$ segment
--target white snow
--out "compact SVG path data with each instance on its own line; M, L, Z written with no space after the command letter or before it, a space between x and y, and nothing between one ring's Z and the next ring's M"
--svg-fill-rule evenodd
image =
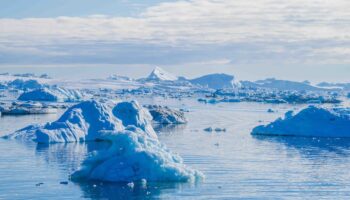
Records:
M180 156L172 153L163 145L157 139L144 134L142 130L133 126L130 126L123 131L117 132L112 132L105 134L103 139L111 142L111 147L107 150L99 152L89 158L83 163L83 167L79 170L73 173L71 177L73 181L83 181L92 180L114 182L126 182L128 183L138 181L184 182L187 181L195 181L204 177L201 173L186 166Z
M265 126L261 126L255 127L252 131L252 135L269 135L292 136L298 136L321 137L350 137L350 108L325 108L310 106L300 111L300 112L293 116L293 111L289 111L286 113L284 119L280 118L273 122Z

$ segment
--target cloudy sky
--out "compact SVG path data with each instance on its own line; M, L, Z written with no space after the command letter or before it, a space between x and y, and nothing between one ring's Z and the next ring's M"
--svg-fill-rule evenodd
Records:
M298 80L350 82L350 1L346 0L189 0L176 1L149 0L1 0L0 4L0 66L27 66L102 66L106 65L125 66L140 66L141 72L147 66L158 65L178 74L191 76L214 72L224 72L234 74L241 79L256 79L271 77Z

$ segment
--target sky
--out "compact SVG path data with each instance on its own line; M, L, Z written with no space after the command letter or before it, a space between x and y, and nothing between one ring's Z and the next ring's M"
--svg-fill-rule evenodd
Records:
M254 80L272 77L301 81L306 80L317 82L323 81L338 82L350 82L350 1L346 0L185 0L178 1L150 0L11 0L0 0L0 71L30 71L36 67L41 70L66 71L73 70L68 66L83 69L91 75L98 73L105 75L109 73L134 74L138 76L149 71L154 66L159 66L177 74L192 77L207 73L230 73L242 80Z

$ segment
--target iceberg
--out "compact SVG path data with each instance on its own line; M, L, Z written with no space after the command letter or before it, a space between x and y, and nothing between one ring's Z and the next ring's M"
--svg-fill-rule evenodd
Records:
M252 131L252 135L264 135L287 136L292 136L315 137L350 137L350 108L325 108L310 106L293 115L293 111L286 112L284 118L280 118L273 122L265 126L264 125L255 127Z
M38 80L32 79L26 80L20 79L16 79L14 80L9 82L8 85L9 87L17 89L26 90L35 89L39 89L44 87L45 86L37 81Z
M17 131L5 137L8 138L24 138L32 140L39 143L51 143L89 141L98 139L101 130L109 130L122 129L122 125L113 115L110 108L106 105L93 100L91 101L86 101L73 106L68 109L57 121L50 123L50 122L43 125L32 125Z
M159 67L155 67L155 68L151 73L146 79L148 81L174 81L178 80L178 77L166 71Z
M53 87L51 88L45 88L37 89L27 92L22 93L18 98L18 100L23 101L39 101L58 102L72 102L80 100L82 97L81 93L75 90L61 88L59 87Z
M327 90L324 88L317 87L310 85L310 83L308 81L300 82L284 80L280 80L273 78L267 78L269 79L254 81L256 82L250 82L248 81L244 82L244 85L252 87L261 88L267 88L281 90L304 91L316 91Z
M119 131L124 130L127 126L132 125L139 128L151 137L157 138L157 136L150 124L149 120L151 117L147 110L143 109L136 101L118 103L114 107L114 103L109 102L105 103L98 102L94 100L89 101L85 101L71 107L56 121L42 125L32 125L24 128L6 136L8 138L31 140L40 143L55 143L76 142L93 141L100 140L105 131Z
M183 124L187 123L187 121L185 117L184 112L172 109L168 108L170 107L153 105L147 105L149 106L145 106L149 111L153 118L153 120L155 123L162 124Z
M111 146L106 150L98 152L86 159L83 163L83 167L72 174L70 178L74 181L87 181L91 180L96 181L119 182L125 182L127 183L139 181L164 182L179 182L196 181L203 178L203 174L198 171L192 169L184 164L182 158L179 156L170 152L165 146L160 143L158 139L149 136L143 133L143 130L134 126L128 126L125 130L118 132L112 132L105 134L103 139L110 142Z
M152 116L151 115L148 110L144 109L139 103L135 101L130 101L132 102L122 102L117 104L113 109L113 115L119 119L122 123L124 127L131 126L131 125L139 128L146 132L150 137L157 138L157 136L154 130L151 125Z
M240 83L236 81L234 76L225 74L210 74L194 79L190 80L191 83L195 85L200 85L200 86L209 88L214 89L225 89L229 88L230 89L240 87Z

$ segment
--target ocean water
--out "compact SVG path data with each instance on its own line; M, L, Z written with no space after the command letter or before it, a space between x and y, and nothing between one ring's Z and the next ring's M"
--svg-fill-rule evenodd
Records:
M186 164L203 172L206 176L205 180L195 183L149 183L145 186L137 183L134 188L127 187L125 183L120 184L91 182L87 183L74 183L69 180L69 175L78 168L89 152L108 147L107 143L65 144L43 145L0 139L0 199L237 199L350 199L350 139L329 139L285 137L258 137L250 135L251 129L257 125L267 123L281 116L289 109L298 109L303 106L294 106L251 103L225 103L214 105L201 104L193 100L178 100L155 98L153 99L139 99L143 103L149 103L169 105L173 107L190 109L190 112L186 113L189 123L185 125L173 126L161 126L155 127L159 135L160 140L174 152L178 153L183 157ZM57 118L60 114L54 115L19 116L21 117L3 116L0 120L0 134L4 134L33 123L52 121ZM226 128L227 132L211 133L202 130L208 127ZM279 112L273 113L267 113L269 107ZM66 180L69 184L59 184Z

